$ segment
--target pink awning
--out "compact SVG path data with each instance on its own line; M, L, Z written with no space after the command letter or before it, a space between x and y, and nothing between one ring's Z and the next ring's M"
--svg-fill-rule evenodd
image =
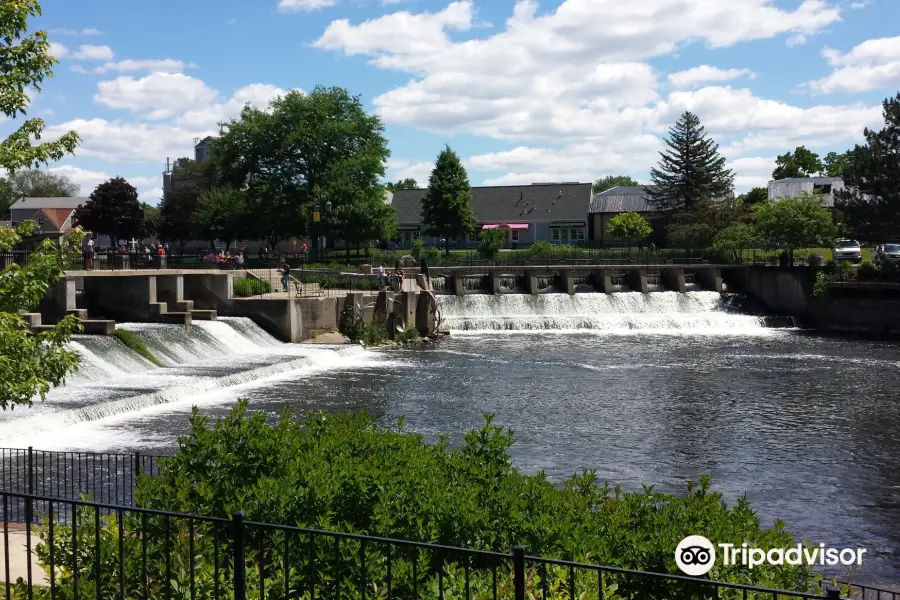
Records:
M482 229L492 229L500 227L506 228L514 230L527 230L529 226L526 224L507 224L486 224L482 226Z

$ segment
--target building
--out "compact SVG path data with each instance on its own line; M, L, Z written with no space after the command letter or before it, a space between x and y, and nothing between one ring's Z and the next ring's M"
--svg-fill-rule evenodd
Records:
M13 225L28 220L32 220L38 223L45 234L66 233L73 229L72 219L77 208L88 201L89 197L51 197L47 198L31 197L25 197L10 205L10 220Z
M804 193L820 193L826 196L823 206L834 208L834 192L844 189L844 181L839 177L809 177L807 178L787 178L768 182L768 200L774 200L798 198Z
M622 245L625 241L615 238L611 238L607 232L610 220L620 213L633 212L641 214L654 230L654 235L663 229L657 225L665 215L653 207L644 186L618 186L592 196L589 211L589 232L592 245L601 247Z
M536 183L528 185L472 187L472 199L470 204L476 219L476 231L465 240L451 239L451 246L459 248L472 248L478 246L477 231L501 227L507 229L506 247L523 247L540 240L560 245L584 245L587 240L588 211L592 183ZM409 248L415 239L422 238L426 245L440 245L440 239L424 234L424 226L421 221L421 202L428 189L395 190L390 201L397 215L398 233L395 241L396 247Z
M187 171L183 170L179 158L170 166L167 158L166 170L163 173L163 200L173 190L202 182L203 177L199 175L193 170ZM210 151L210 142L216 138L208 136L200 140L195 138L194 157L194 163L201 163L209 160L211 156Z

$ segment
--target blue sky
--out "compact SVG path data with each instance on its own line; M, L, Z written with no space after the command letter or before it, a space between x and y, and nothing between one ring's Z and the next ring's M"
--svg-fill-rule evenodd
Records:
M433 0L160 0L150 3L104 0L42 0L44 15L35 24L48 31L60 64L33 103L30 114L46 119L49 137L73 128L84 140L76 155L51 166L82 184L84 195L107 176L121 175L133 181L147 202L157 203L166 159L192 154L193 138L216 132L216 122L236 114L245 101L260 105L287 89L311 90L316 84L345 86L385 120L392 153L388 178L412 176L424 183L435 155L448 143L465 159L473 185L588 180L607 174L628 174L645 181L668 128L683 110L696 111L736 170L738 191L767 182L775 156L802 143L818 151L843 150L860 140L863 127L880 125L880 101L900 90L900 27L895 0L732 0L715 3L704 0L437 1Z

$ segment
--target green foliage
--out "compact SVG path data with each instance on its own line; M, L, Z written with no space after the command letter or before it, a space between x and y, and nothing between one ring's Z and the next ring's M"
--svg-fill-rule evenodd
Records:
M507 238L508 232L506 228L498 228L483 230L480 234L480 243L478 249L479 257L490 259L495 258L499 253Z
M812 293L812 297L821 297L827 295L828 291L827 285L829 280L825 273L819 270L815 275Z
M52 68L57 62L50 54L50 47L46 33L41 30L27 35L29 19L42 15L40 4L37 0L4 0L0 8L0 65L0 113L11 119L24 116L31 101L29 94L31 90L40 92L45 78L52 76ZM71 130L52 142L32 143L40 139L45 125L42 119L31 118L21 123L16 130L0 143L0 169L12 171L32 166L36 168L51 161L58 161L68 154L72 154L80 141L78 134Z
M598 194L613 188L615 187L624 186L635 187L639 185L639 183L631 177L626 175L609 175L595 180L592 186L592 194Z
M650 169L651 187L646 188L651 201L658 210L667 210L691 212L710 202L731 196L733 189L734 173L726 167L726 160L718 153L718 145L706 136L705 130L697 116L690 112L685 112L671 129L666 144L669 148L662 153L658 166Z
M553 245L544 240L539 240L529 246L527 250L530 255L538 258L550 256L553 251Z
M792 252L795 248L831 247L838 233L831 211L822 205L821 197L814 194L806 194L799 199L784 199L769 203L758 204L753 207L760 241L767 247L778 248L785 248Z
M194 410L190 433L180 439L177 456L165 460L159 477L140 479L135 500L143 507L222 516L241 510L252 520L507 552L515 544L523 544L529 554L577 560L636 569L677 573L673 548L687 534L701 533L714 542L744 542L766 549L796 544L781 522L766 530L744 497L730 508L703 478L699 486L690 485L682 497L661 493L649 488L629 493L599 483L593 470L573 476L556 486L543 474L525 475L513 468L509 452L514 442L513 432L496 426L489 415L481 428L467 433L461 445L452 450L444 437L432 445L418 435L377 428L369 415L348 413L331 418L319 413L297 421L286 413L273 425L265 413L248 414L245 400L229 416L215 423ZM787 589L807 589L806 571L791 567L745 568L716 564L709 578ZM622 580L618 589L627 596L655 598L686 597L677 584L651 580ZM366 553L367 581L383 587L383 559ZM349 573L359 573L360 548L349 544L341 554ZM409 590L410 564L395 568L395 590ZM436 574L436 565L424 552L418 569L424 580ZM564 595L563 580L551 572L554 587ZM332 544L323 544L321 551L333 557ZM271 553L271 567L277 571L278 553ZM264 544L275 549L283 547L274 540ZM461 584L452 574L452 590ZM331 562L320 555L323 567ZM302 580L304 568L294 574Z
M607 231L610 236L626 239L629 249L631 246L631 241L635 239L641 240L652 234L652 229L645 219L639 214L635 212L619 213L609 221Z
M392 192L394 191L408 189L418 189L418 184L416 180L412 178L405 178L407 179L400 180L395 183L394 182L390 182L385 185L386 189Z
M764 187L755 187L746 193L738 196L738 200L744 203L752 206L753 205L769 201L768 200L768 190Z
M858 271L858 275L859 279L864 280L873 280L877 278L879 273L872 261L863 261L860 265Z
M143 342L133 332L126 330L116 328L112 335L128 347L148 360L155 365L161 367L165 365L151 352L147 349Z
M778 180L788 178L797 178L810 177L821 173L825 168L817 153L809 150L803 146L798 146L793 153L789 152L779 156L776 159L776 167L773 171L772 176L773 180Z
M77 195L81 187L64 175L42 170L35 169L11 172L6 178L0 178L0 219L5 219L9 217L9 207L16 201L23 197L71 197Z
M379 289L378 281L373 277L342 277L327 275L313 275L301 274L298 279L304 284L317 284L324 289L343 289L366 290L375 290Z
M900 228L900 92L893 98L887 98L883 103L884 126L880 131L864 129L865 144L854 146L842 164L845 189L835 192L836 206L842 211L845 220L857 237L872 240L887 240L892 238Z
M77 209L74 217L79 226L96 234L107 234L114 241L142 237L145 229L144 214L136 189L123 178L117 177L102 183L92 192L88 201Z
M350 302L345 302L340 314L338 326L339 332L348 338L351 343L355 344L361 341L365 332L365 324L363 319L358 312L358 308Z
M422 200L422 222L426 228L426 234L445 238L445 253L449 255L449 245L451 237L466 237L475 229L475 217L470 205L472 195L468 176L459 156L447 145L438 156L430 176L428 189Z
M824 171L826 176L833 177L844 177L846 172L851 165L852 156L850 151L840 154L832 151L827 154L824 159Z
M844 260L840 261L831 260L826 263L825 272L832 281L845 281L851 278L853 273L852 264L848 261Z
M238 297L247 297L265 294L272 292L271 284L267 281L251 278L235 278L233 281L233 294Z
M226 244L226 248L230 248L231 244L234 240L241 239L247 228L246 223L251 219L243 194L237 191L225 188L216 188L205 191L200 195L196 208L191 215L191 225L197 237L212 242L219 240Z
M196 210L202 190L198 185L184 185L170 190L160 204L159 209L159 217L157 223L157 232L161 240L173 241L191 241L194 237L191 225L191 215Z
M735 198L716 202L701 202L696 209L675 214L671 219L667 231L669 245L681 248L706 248L712 246L717 235L727 228L748 222L752 213L749 205L739 199Z
M82 231L78 229L63 238L59 246L49 240L42 241L27 259L26 265L11 264L0 271L0 409L8 409L20 405L30 405L36 395L43 399L52 387L63 383L67 375L77 369L79 355L66 347L73 334L82 329L75 317L67 316L51 330L34 335L18 312L32 311L63 274L63 266L74 259L81 247ZM27 220L15 229L0 226L0 250L8 250L37 231L37 223Z
M394 337L394 341L406 345L416 343L420 340L419 334L415 327L406 327L397 331Z
M881 266L881 278L887 281L896 281L900 276L900 269L895 262L889 260L883 262Z
M412 256L418 260L421 260L424 244L423 240L420 238L416 238L412 243L410 252Z
M756 248L759 244L758 233L754 225L747 223L737 223L719 231L714 238L711 247L714 250L718 252Z
M362 339L363 346L372 347L378 346L388 342L390 338L388 330L386 317L377 317L370 323L365 324Z

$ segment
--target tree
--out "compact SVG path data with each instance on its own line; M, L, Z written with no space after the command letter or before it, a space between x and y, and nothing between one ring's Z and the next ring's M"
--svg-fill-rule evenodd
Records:
M478 250L479 254L482 258L491 259L495 258L505 243L509 229L499 227L483 230L480 234L480 242Z
M191 217L191 223L198 237L213 243L217 240L224 242L228 250L232 242L242 238L248 218L245 199L241 192L225 188L207 190L201 195L197 206Z
M766 246L772 248L783 248L789 251L790 260L793 265L793 251L798 248L821 247L832 247L838 232L831 211L822 204L823 197L818 194L805 193L800 198L779 200L774 202L757 204L753 208L756 221L756 230L760 241Z
M458 156L448 145L441 152L429 177L429 187L422 201L421 219L427 235L440 236L444 238L445 246L445 254L449 256L450 237L466 237L473 231L476 223L470 204L472 194L467 173Z
M26 36L29 18L40 16L42 12L38 0L4 0L0 16L0 55L2 59L0 71L0 112L12 119L25 115L30 102L29 93L31 89L40 92L43 79L52 76L52 67L57 62L49 52L50 48L46 33L41 30ZM78 134L73 131L66 132L55 141L36 144L32 141L40 139L45 123L40 119L32 118L26 120L0 144L0 168L12 171L31 166L37 167L48 162L60 160L67 154L72 154L80 141Z
M407 179L400 180L395 183L390 182L385 185L387 190L393 192L398 190L409 189L418 189L418 184L416 180L412 178L405 178Z
M123 178L115 177L99 185L91 194L88 201L76 210L75 219L78 225L91 232L109 235L113 243L134 238L143 238L145 229L144 212L138 199L138 191Z
M776 159L776 167L773 171L772 176L774 180L789 178L801 178L814 176L822 172L825 167L817 154L809 150L803 146L798 146L793 153L789 152L779 156Z
M690 112L685 112L671 129L666 143L668 149L660 153L661 158L657 167L650 169L651 186L646 190L652 204L659 210L680 212L685 211L690 212L732 195L734 175L726 166L726 159L719 155L717 143L706 137L705 130L697 116Z
M638 182L629 176L625 175L610 175L598 179L593 183L592 190L593 195L598 194L618 186L630 186L635 187L639 185Z
M756 227L753 223L746 222L733 224L719 231L715 236L711 244L711 248L716 251L722 253L733 252L735 257L740 250L756 248L759 244L759 233Z
M360 212L356 209L341 209L341 205L354 202L365 203L380 196L388 151L382 123L377 116L366 114L359 96L351 96L344 88L318 86L308 94L293 91L272 101L267 111L248 106L243 109L240 117L223 124L221 136L211 142L211 154L220 183L245 192L251 205L250 216L254 230L271 242L308 232L312 213L330 201L335 209L323 219L324 233L339 238L359 230L358 225L342 219Z
M141 207L144 213L144 219L141 237L153 237L158 235L160 220L160 208L149 204L145 202L141 202Z
M745 204L753 206L752 205L768 201L768 190L764 187L754 187L746 193L738 196L738 199Z
M80 191L80 186L62 174L56 174L48 171L35 169L33 170L22 170L11 172L6 179L0 178L0 217L6 218L9 214L9 207L23 197L71 197L77 195Z
M48 239L41 242L23 266L15 264L7 266L0 273L0 403L0 409L8 409L18 405L30 405L35 395L43 399L51 387L59 385L78 366L78 354L66 347L73 333L80 329L76 319L69 315L51 329L34 334L19 312L33 310L39 301L62 276L62 268L80 248L81 232L77 230L63 238L58 245ZM42 14L37 0L4 0L0 13L0 110L10 120L25 115L32 90L40 92L42 80L52 75L52 66L57 62L50 54L46 34L42 30L26 36L29 18ZM27 119L0 144L0 169L13 172L25 167L37 166L73 153L80 140L73 130L54 141L36 144L45 125L41 119ZM36 232L37 224L28 220L15 229L0 226L0 250L9 250Z
M844 173L848 168L852 159L851 152L848 151L843 153L829 152L824 159L824 171L826 176L833 177L844 177Z
M860 238L875 241L892 241L900 228L900 92L896 97L884 99L883 106L884 127L878 131L864 129L865 144L854 147L850 152L843 175L844 189L835 192L836 205L843 214L846 222Z
M642 240L651 234L653 230L645 219L639 214L635 212L619 213L609 221L607 231L611 236L625 239L630 250L632 239Z
M685 248L701 249L710 247L718 233L722 230L732 225L747 222L751 216L751 206L739 198L729 198L717 203L710 203L699 209L689 212L683 212L675 214L668 225L667 232L669 244L676 247Z
M327 215L329 221L340 225L334 227L334 231L339 231L340 238L346 242L346 252L349 257L352 244L360 245L374 240L389 239L395 235L396 229L396 216L392 207L386 203L381 193L372 198L361 198L351 202L344 202L338 205L332 214Z
M160 240L185 242L193 238L193 234L190 219L197 206L202 190L196 185L188 185L170 190L163 199L159 206L159 216L156 222L157 233Z

